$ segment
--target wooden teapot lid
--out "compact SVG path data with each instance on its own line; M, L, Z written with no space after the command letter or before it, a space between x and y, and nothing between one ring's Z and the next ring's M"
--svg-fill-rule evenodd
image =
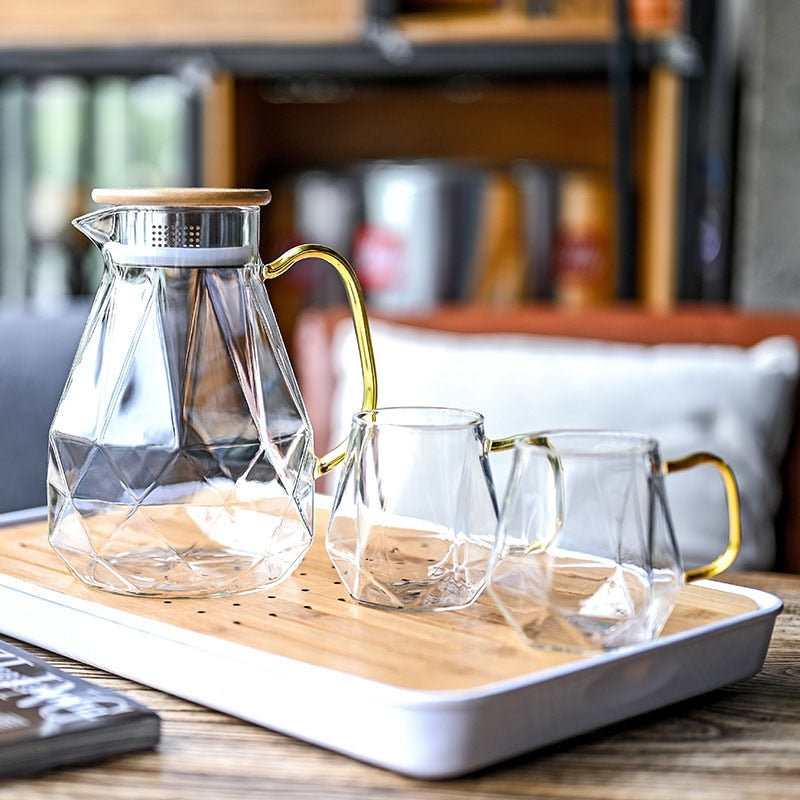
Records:
M97 188L92 191L92 200L99 204L200 207L207 206L258 206L267 205L272 197L269 189L243 189L192 187L190 188Z

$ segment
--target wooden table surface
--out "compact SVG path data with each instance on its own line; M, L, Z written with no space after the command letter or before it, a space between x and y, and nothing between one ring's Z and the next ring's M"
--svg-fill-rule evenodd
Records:
M778 618L764 669L756 676L723 689L456 780L428 782L406 778L229 717L21 643L69 672L124 692L156 709L162 717L162 740L158 750L121 757L108 762L52 772L41 777L0 782L0 798L20 800L71 798L78 800L226 800L230 798L286 798L322 800L381 798L425 800L433 798L622 798L656 800L660 798L771 798L800 798L800 577L762 573L741 573L724 576L727 581L770 591L783 599L786 608Z

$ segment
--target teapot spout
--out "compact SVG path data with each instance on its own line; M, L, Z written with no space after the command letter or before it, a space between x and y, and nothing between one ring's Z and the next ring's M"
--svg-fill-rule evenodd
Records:
M89 238L98 248L102 249L103 245L112 239L117 226L118 215L116 210L103 209L98 211L91 212L72 220L72 225Z

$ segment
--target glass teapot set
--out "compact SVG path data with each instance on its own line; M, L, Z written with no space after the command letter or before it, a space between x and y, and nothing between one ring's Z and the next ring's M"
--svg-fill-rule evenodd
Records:
M582 431L529 434L493 441L484 436L482 415L454 408L377 408L377 378L364 299L353 268L333 250L320 245L299 245L265 265L259 255L260 206L269 202L270 192L238 189L167 189L159 190L94 190L93 199L104 207L73 221L102 251L105 270L50 430L48 462L49 542L71 570L88 585L123 594L169 597L205 597L251 592L280 582L298 566L312 544L315 478L341 466L326 539L327 552L353 598L369 606L410 611L457 609L471 604L486 587L522 640L537 646L584 652L643 641L660 633L685 580L719 574L735 560L740 538L738 496L732 471L719 457L703 453L663 463L656 440L634 434ZM353 317L363 377L362 410L355 414L349 439L321 458L314 454L311 426L268 297L266 282L309 256L329 263L342 278ZM730 537L726 551L713 564L686 574L683 569L666 501L664 476L700 463L711 463L722 473L728 504ZM515 461L504 503L497 502L488 459L492 451L515 450Z

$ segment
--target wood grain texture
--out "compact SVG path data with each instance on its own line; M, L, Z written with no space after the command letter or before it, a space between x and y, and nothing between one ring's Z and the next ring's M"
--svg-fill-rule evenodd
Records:
M325 798L416 800L483 798L490 800L538 798L647 800L761 798L795 800L800 777L800 576L754 573L729 576L731 581L777 593L784 600L785 611L778 619L765 666L757 676L696 699L512 761L468 777L450 781L424 782L401 777L231 718L29 646L61 668L132 695L160 712L163 722L163 739L158 751L129 756L106 763L55 772L39 778L0 784L0 798L18 800L69 798L73 800L163 800L174 797L201 800L266 797L317 800Z
M46 523L38 522L2 530L0 553L5 574L76 598L314 665L406 688L425 690L470 689L578 660L577 655L544 651L523 646L487 594L469 608L457 612L409 614L363 607L351 601L324 549L325 511L317 510L317 536L309 552L295 572L281 584L261 592L234 597L169 600L118 595L86 587L69 572L47 542ZM757 609L753 600L703 587L687 586L683 591L665 630L672 633L727 619Z
M244 206L260 206L268 204L271 198L271 192L267 189L237 189L231 188L179 187L177 188L97 188L92 191L92 200L101 204L177 206L195 207Z

